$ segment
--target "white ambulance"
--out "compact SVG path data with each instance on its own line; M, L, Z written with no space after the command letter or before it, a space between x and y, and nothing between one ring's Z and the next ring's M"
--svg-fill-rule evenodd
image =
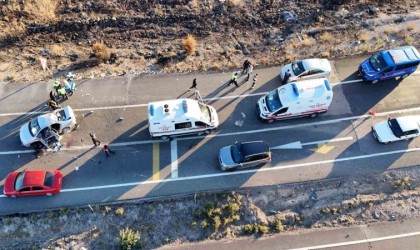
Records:
M211 106L192 99L178 99L174 100L152 102L148 104L148 113L149 131L152 138L159 138L163 140L168 140L172 137L175 137L183 135L196 134L200 135L203 134L210 134L212 130L217 128L219 124L218 116L216 110Z
M324 78L319 79L307 80L296 82L292 82L284 85L270 92L265 96L259 99L257 106L257 113L259 118L270 123L276 120L295 118L305 116L315 117L320 113L326 112L329 108L332 101L333 95L332 89L328 80Z

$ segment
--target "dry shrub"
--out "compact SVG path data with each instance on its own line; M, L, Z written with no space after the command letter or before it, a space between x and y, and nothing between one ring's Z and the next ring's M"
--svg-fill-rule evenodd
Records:
M32 17L35 21L43 23L49 23L54 22L57 18L56 12L58 7L59 1L55 0L26 0L28 1L24 1L24 11L28 13L30 17Z
M322 58L326 58L330 57L331 53L328 51L323 51L325 52L321 52L321 54L320 54Z
M107 48L106 45L101 42L97 42L93 44L92 49L96 57L100 63L108 61L110 58L110 53Z
M195 36L193 36L189 34L186 38L182 40L182 43L184 47L185 52L187 55L191 55L195 52L197 43L194 37Z
M304 47L310 47L314 45L315 44L315 40L313 38L306 35L304 35L302 41L301 40L301 45Z
M409 23L407 23L407 29L408 31L412 31L416 29L417 25L415 23L411 22Z
M321 42L331 42L333 39L333 35L332 37L331 33L327 32L324 32L320 37Z
M55 44L51 46L50 50L52 54L52 55L60 57L64 56L65 54L64 49L59 45Z
M1 30L0 34L0 38L2 38L18 36L26 31L26 25L23 23L15 19L13 19L4 25L0 24L0 30Z
M395 27L391 26L388 26L384 28L383 31L385 34L389 36L389 35L397 33L396 32L396 31Z
M371 37L368 32L362 32L358 34L358 39L363 42L366 42L370 41Z

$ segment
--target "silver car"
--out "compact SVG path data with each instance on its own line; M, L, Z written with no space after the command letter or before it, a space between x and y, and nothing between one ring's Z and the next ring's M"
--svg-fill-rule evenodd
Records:
M233 170L239 168L245 168L258 166L267 164L267 163L271 162L271 155L270 148L266 142L260 141L254 141L248 142L236 143L232 145L221 148L219 154L219 160L222 170Z
M326 59L318 59L306 59L294 62L290 64L285 65L281 70L281 75L282 82L284 77L287 70L290 70L291 75L288 81L294 81L306 79L313 79L327 77L331 74L331 66L330 62Z

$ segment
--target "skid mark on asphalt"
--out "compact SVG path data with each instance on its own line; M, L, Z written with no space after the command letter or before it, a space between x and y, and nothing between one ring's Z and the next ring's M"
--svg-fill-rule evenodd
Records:
M159 143L153 143L153 171L152 180L159 180L160 178L160 173L159 175L160 169L160 152Z

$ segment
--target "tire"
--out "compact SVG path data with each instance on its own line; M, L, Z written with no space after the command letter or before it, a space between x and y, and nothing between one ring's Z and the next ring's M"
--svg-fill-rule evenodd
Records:
M69 97L73 95L75 93L73 91L69 91L67 94Z
M318 116L318 113L315 113L308 115L312 118L314 118Z
M163 141L169 141L170 139L170 137L165 135L166 136L162 136L159 138Z
M211 134L212 131L209 129L208 129L204 131L204 134L208 135Z
M52 194L51 193L47 193L46 196L52 196Z
M400 78L404 79L409 76L409 74L405 74Z
M380 80L376 79L369 82L372 84L375 84L379 82L379 81Z
M64 129L63 127L62 134L66 134L70 132L70 128L69 127L65 127Z

